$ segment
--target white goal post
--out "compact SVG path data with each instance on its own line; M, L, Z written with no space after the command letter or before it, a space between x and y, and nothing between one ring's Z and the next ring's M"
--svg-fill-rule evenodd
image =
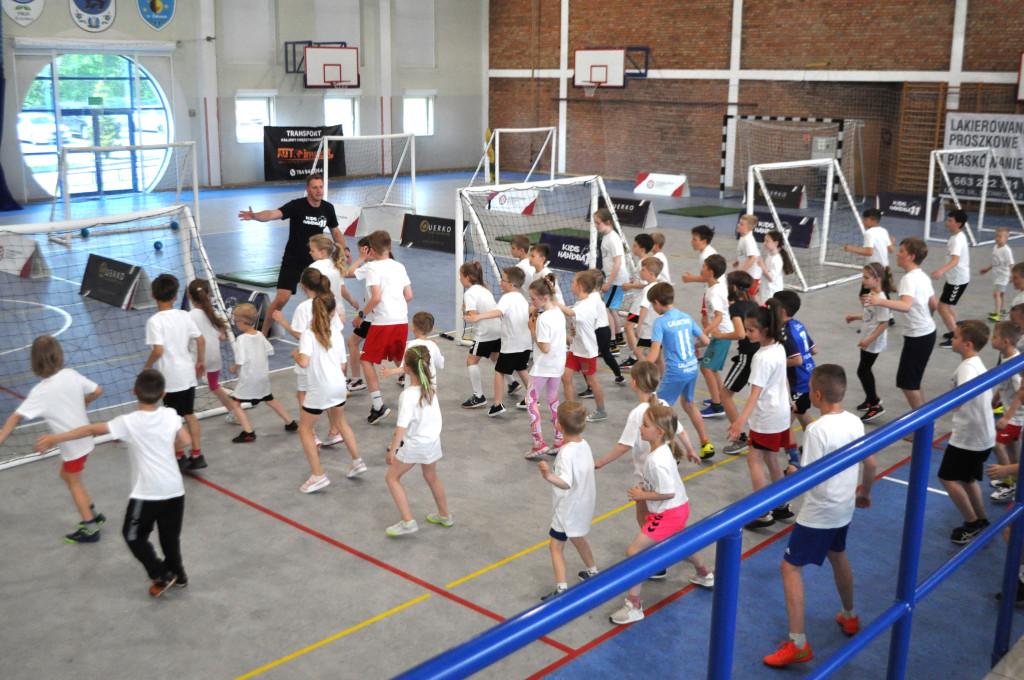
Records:
M415 212L415 178L416 172L415 135L411 133L353 136L323 136L311 172L316 174L322 166L325 195L332 203L362 208L396 208ZM344 162L343 177L332 177L331 163ZM332 158L331 145L341 144L342 158Z
M973 228L968 222L963 226L971 246L994 244L994 236L981 240L977 239L984 234L994 234L995 229L984 225L989 202L1009 203L1013 208L1018 221L1010 227L1010 239L1024 238L1024 219L1010 182L999 163L991 147L974 147L959 149L937 149L930 152L926 206L930 208L934 197L951 200L957 209L964 210L963 201L976 201L978 205L978 219ZM932 233L931 210L925 210L924 240L945 242L949 235L944 228ZM963 157L970 172L950 174L950 164L955 166L957 157ZM936 193L935 182L937 169L942 181ZM941 209L938 214L939 220L945 219Z
M783 246L790 255L799 285L787 284L793 288L806 292L861 278L864 257L846 251L844 245L851 244L860 247L863 242L864 227L854 199L837 159L823 159L752 165L748 168L747 193L747 213L755 214L755 195L758 187L762 191L771 219L769 229L773 228L783 234ZM789 224L780 216L768 187L772 174L796 170L824 173L824 195L833 199L825 200L819 208L801 209L793 216L799 224ZM805 236L810 229L810 238L799 248L791 243L792 229L800 225ZM841 196L834 200L841 189Z
M546 160L548 180L555 180L555 168L557 127L537 127L535 128L497 128L492 131L485 145L483 154L468 186L475 186L479 177L485 184L501 184L501 175L503 164L508 171L513 167L527 168L523 183L536 179L533 173L542 174L545 169L542 161ZM502 148L503 142L505 146L504 159Z

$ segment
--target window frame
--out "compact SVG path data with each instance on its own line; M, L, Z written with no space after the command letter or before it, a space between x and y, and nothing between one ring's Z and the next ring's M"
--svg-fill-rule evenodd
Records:
M361 95L361 91L357 89L352 89L328 92L323 95L324 117L324 125L327 126L332 124L327 121L327 101L348 100L352 108L353 130L342 129L343 136L359 136L361 133L361 117L360 113Z
M267 125L276 126L276 104L277 90L237 90L233 99L235 104L233 113L234 119L234 133L236 143L240 144L263 143L263 134L257 139L244 139L240 137L239 132L240 121L238 115L238 101L265 101L267 111Z
M436 109L436 90L410 90L403 93L403 132L408 133L412 132L418 137L429 137L434 135L435 131ZM426 102L427 132L415 132L408 130L406 124L407 106L408 100L421 99Z

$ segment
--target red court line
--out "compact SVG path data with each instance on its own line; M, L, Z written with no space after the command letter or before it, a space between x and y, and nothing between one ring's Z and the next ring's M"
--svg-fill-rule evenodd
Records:
M499 622L505 622L505 618L458 596L443 588L436 586L319 532L201 477L189 474L192 479L255 509L359 558L445 598L462 605L480 614ZM572 648L547 637L543 637L539 640L567 654L573 653Z
M529 676L524 680L538 680L595 648L633 625L633 624L615 627L537 672ZM745 560L789 534L793 528L792 524L785 529L765 540L741 555L741 561ZM691 584L644 610L646 615L655 612L694 590L697 586ZM912 460L909 456L881 473L876 473L875 482Z
M7 388L0 385L0 390L14 396L15 397L21 399L26 399L26 397L12 390Z

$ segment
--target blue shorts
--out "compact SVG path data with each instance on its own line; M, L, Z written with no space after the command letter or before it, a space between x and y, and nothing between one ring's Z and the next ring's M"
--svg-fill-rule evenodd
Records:
M604 301L607 308L615 310L619 309L623 300L624 292L620 286L616 285L611 285L608 290L604 295Z
M821 529L812 528L796 523L790 535L789 542L783 558L787 562L796 567L801 567L811 563L821 566L829 552L841 553L845 551L847 533L849 524L839 528Z
M713 371L721 371L724 367L725 361L731 346L731 340L719 338L711 338L710 343L703 352L699 364L701 368L707 368Z
M674 405L683 396L687 401L692 402L694 397L696 380L697 375L677 375L667 374L662 380L658 388L657 393L658 397L662 399L670 405Z

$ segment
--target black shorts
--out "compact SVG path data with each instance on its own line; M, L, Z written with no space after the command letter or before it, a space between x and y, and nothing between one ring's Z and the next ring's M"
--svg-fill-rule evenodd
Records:
M639 320L639 315L637 314L628 314L626 318L626 322L636 324Z
M926 335L917 337L904 337L904 342L899 361L896 379L896 386L901 389L908 390L919 390L925 369L935 345L936 337L936 330Z
M558 531L553 528L549 528L549 536L554 539L563 543L568 541L568 537L566 533Z
M475 356L486 357L488 358L494 354L499 353L500 349L500 339L494 339L496 340L482 341L484 342L475 341L470 351L470 354Z
M296 293L302 273L309 265L307 263L290 260L282 259L276 288L281 289L290 290L292 294Z
M241 404L249 404L255 406L262 402L268 402L275 399L272 393L260 398L256 398L250 399L231 397L235 402Z
M637 343L637 347L650 348L652 345L652 338L638 338Z
M330 408L335 408L339 407L344 406L346 402L342 401L337 404L326 409L321 409L309 408L305 406L302 406L302 410L313 415L319 416L326 410Z
M795 414L805 414L811 407L811 402L809 396L809 392L801 393L792 392L791 395L791 401L795 403Z
M960 284L956 285L945 283L940 298L940 302L952 305L956 305L959 300L963 295L967 288L968 284Z
M175 392L168 392L164 394L163 401L164 406L174 409L179 416L194 415L195 386L186 390Z
M503 375L510 375L514 372L519 371L525 371L528 367L531 351L527 350L522 352L510 353L499 353L498 359L495 365L495 371Z
M737 354L730 360L734 363L729 370L723 382L725 388L731 392L737 393L745 387L748 383L751 370L751 362L753 355L743 354Z
M947 445L938 473L939 479L947 481L959 481L965 483L969 483L982 480L984 473L984 463L993 449L988 449L980 451L963 449L952 445Z
M364 320L358 327L354 327L352 334L360 338L365 339L372 325L372 323Z

